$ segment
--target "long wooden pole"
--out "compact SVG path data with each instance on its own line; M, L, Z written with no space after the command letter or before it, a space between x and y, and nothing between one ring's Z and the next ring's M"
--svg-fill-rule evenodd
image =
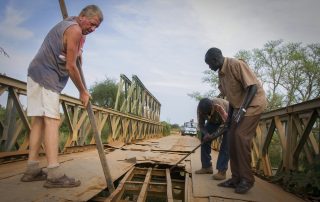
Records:
M95 120L91 102L89 100L89 102L87 106L87 111L90 122L93 129L94 136L98 152L105 177L108 189L111 194L115 189L111 176L109 167L106 158L104 151L104 147L102 143L101 136L101 134L97 127L96 120ZM77 66L79 70L82 81L85 87L87 88L82 69L82 63L80 58L78 58L77 61ZM68 16L67 11L64 0L59 0L61 11L64 19Z

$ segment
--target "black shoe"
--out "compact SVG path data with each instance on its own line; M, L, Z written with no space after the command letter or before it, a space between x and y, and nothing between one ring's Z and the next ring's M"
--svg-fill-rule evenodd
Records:
M221 183L217 184L217 186L229 188L236 188L237 187L237 183L232 179L228 179L228 180Z
M253 187L253 183L251 183L244 179L242 179L238 185L237 185L235 189L235 193L241 194L245 194L247 192Z

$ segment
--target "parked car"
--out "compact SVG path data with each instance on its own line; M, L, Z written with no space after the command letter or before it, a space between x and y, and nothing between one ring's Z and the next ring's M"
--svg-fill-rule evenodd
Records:
M192 120L188 122L185 122L183 126L181 128L181 135L185 136L184 135L196 136L197 134L197 124Z

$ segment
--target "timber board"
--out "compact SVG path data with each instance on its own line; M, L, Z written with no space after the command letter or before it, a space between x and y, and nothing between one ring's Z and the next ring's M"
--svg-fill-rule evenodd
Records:
M211 197L212 201L223 199L235 200L252 201L266 202L275 201L287 201L294 202L303 201L303 200L289 193L284 191L281 187L262 180L255 176L255 182L254 187L245 194L238 194L234 192L234 189L230 188L223 188L216 185L222 181L212 180L212 174L195 174L195 171L201 168L200 151L199 148L196 152L191 155L191 162L193 185L193 194L195 198ZM218 156L218 152L212 150L211 157L212 155L212 164L214 169L214 173L216 173L216 161ZM232 176L229 168L227 174L227 180Z
M6 171L6 175L2 173L2 178L0 181L0 193L2 202L25 201L87 201L107 187L98 154L96 150L84 152L74 154L59 156L61 168L69 175L77 178L81 180L81 186L73 188L60 188L48 189L43 187L44 181L40 182L19 182L26 165L26 161L22 161L17 164L4 164L0 166L2 171ZM112 179L116 179L128 171L133 165L132 163L118 161L110 155L106 155L110 170ZM41 160L41 165L45 164L43 157Z
M59 156L59 160L63 169L70 175L79 178L82 182L81 187L66 189L47 189L42 187L44 182L38 182L24 183L19 180L26 166L26 161L22 161L5 164L0 165L0 188L1 202L14 201L86 201L93 197L106 188L106 185L99 158L96 150L83 151L85 152L73 153ZM198 149L182 162L187 172L192 174L188 181L188 192L187 196L190 201L198 202L217 201L227 201L225 202L237 201L303 201L293 195L284 191L279 187L257 178L254 188L244 195L235 194L233 189L228 189L215 186L219 181L210 180L211 175L197 175L193 172L201 167L200 156L200 149ZM106 155L113 180L117 179L124 174L136 163L146 163L167 164L172 165L186 155L180 152L192 149L200 143L198 139L186 136L172 135L155 140L150 141L145 141L141 144L131 145L131 150L117 149L111 152ZM162 151L143 150L139 150L142 145L151 147L155 146ZM213 167L215 167L217 152L213 151L212 156ZM44 157L41 157L41 166L45 166L46 162ZM182 149L175 152L170 151L174 148ZM162 152L166 150L171 152ZM230 177L230 171L227 176ZM136 161L128 161L134 159Z

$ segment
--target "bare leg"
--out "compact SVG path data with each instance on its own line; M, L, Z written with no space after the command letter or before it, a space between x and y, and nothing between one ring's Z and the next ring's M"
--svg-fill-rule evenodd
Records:
M57 165L58 165L58 154L59 134L59 128L60 120L46 117L44 117L44 122L45 128L44 126L45 136L45 141L44 139L45 144L46 156L48 162L48 166Z
M27 182L45 180L46 180L47 176L47 174L43 172L41 168L39 166L39 152L41 145L44 126L43 117L32 117L32 121L30 134L29 143L29 157L27 165L27 168L20 181Z
M29 146L29 161L39 161L39 152L42 140L42 135L44 126L43 117L32 117L32 121L31 128Z
M45 182L44 187L48 188L69 187L75 187L80 186L81 182L77 179L68 177L64 174L63 169L60 168L58 161L58 154L59 134L59 130L60 120L58 119L54 119L46 117L44 118L45 130L45 145L46 155L48 163L48 175L46 183Z

